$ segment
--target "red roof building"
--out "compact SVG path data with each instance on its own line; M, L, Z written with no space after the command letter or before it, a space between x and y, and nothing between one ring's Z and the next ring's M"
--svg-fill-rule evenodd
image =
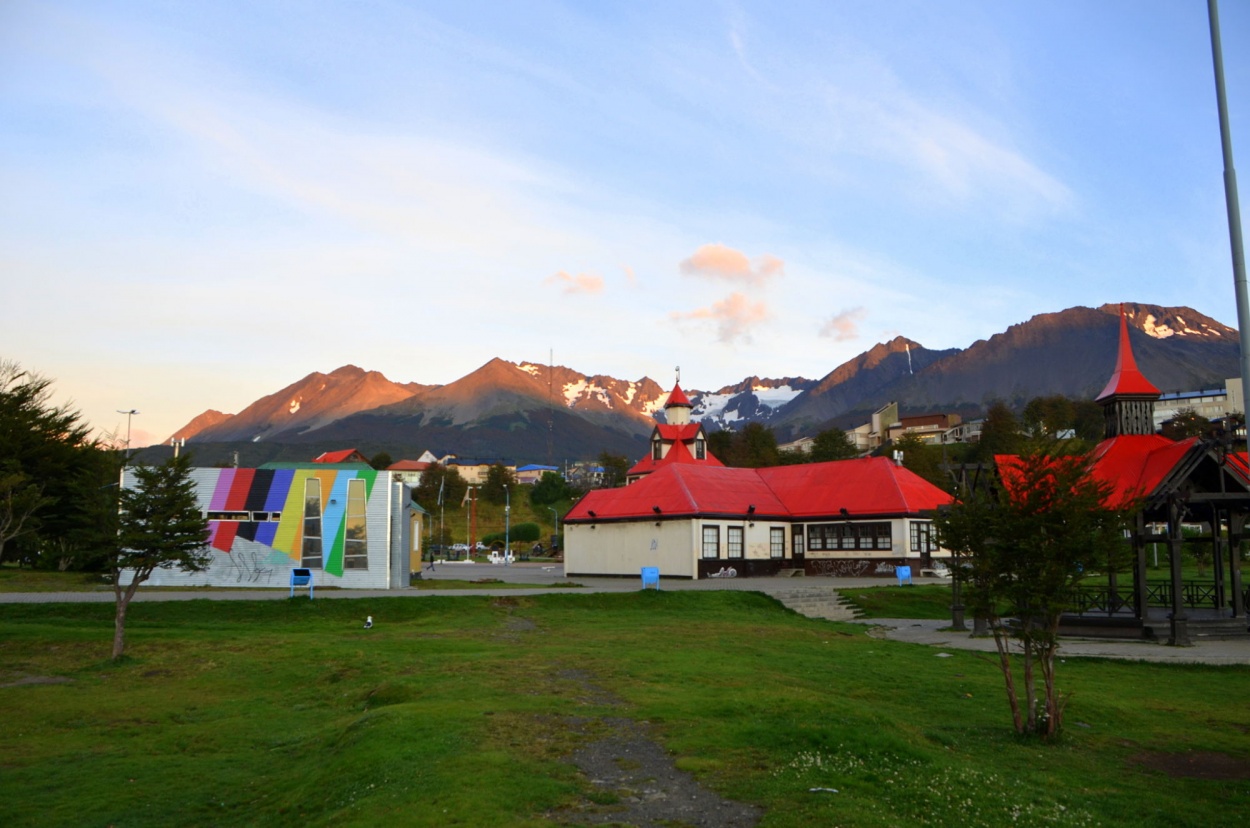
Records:
M629 470L627 487L591 490L565 516L565 574L638 576L642 567L658 567L663 576L697 578L723 575L774 575L784 569L801 570L808 574L894 575L897 566L927 566L932 552L931 513L952 498L905 468L883 457L756 469L726 467L707 451L703 426L689 422L691 403L677 384L665 405L667 423L657 425L652 433L650 454Z

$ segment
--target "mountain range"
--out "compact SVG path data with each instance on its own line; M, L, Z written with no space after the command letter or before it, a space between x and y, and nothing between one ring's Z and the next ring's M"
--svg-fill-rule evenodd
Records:
M241 463L307 459L324 450L355 447L368 454L384 450L396 458L418 456L423 450L488 460L551 462L595 457L604 450L640 457L670 389L647 377L632 381L581 373L562 366L514 363L495 358L465 377L445 385L398 384L378 373L347 364L327 374L317 372L256 401L235 415L206 410L172 436L186 439L200 463L221 462L237 451ZM1164 392L1222 387L1226 378L1240 374L1238 331L1190 309L1128 303L1095 308L1079 307L1037 316L963 349L932 350L903 336L872 347L819 379L751 377L715 391L685 390L693 405L693 416L709 429L738 428L752 422L768 424L783 441L830 426L854 427L888 401L897 401L903 415L940 411L976 416L994 399L1019 407L1034 396L1057 394L1091 399L1103 388L1115 365L1120 307L1129 321L1134 354L1143 373Z

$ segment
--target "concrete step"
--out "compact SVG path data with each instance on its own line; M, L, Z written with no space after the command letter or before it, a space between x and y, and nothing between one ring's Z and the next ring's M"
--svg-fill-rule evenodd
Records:
M827 587L797 587L787 589L770 591L772 596L788 608L808 617L829 620L853 620L858 616L857 611L834 590Z

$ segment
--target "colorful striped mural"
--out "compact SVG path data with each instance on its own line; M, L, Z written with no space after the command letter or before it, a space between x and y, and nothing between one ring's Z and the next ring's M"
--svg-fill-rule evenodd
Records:
M200 479L201 502L209 513L210 545L219 551L230 553L239 539L265 545L299 563L303 538L305 483L310 478L319 479L324 571L340 577L343 573L343 558L348 481L358 479L366 482L366 500L372 497L377 471L370 469L216 469L216 481ZM248 519L212 519L215 513L229 513L242 517L245 512ZM280 520L254 520L255 513L280 514Z

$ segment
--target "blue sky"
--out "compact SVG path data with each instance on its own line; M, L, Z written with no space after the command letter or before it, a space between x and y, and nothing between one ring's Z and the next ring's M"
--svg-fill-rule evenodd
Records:
M353 363L401 382L449 383L493 358L562 364L584 373L669 382L678 363L686 387L711 390L752 375L820 377L855 355L900 333L931 348L964 347L1039 313L1125 300L1187 307L1237 325L1205 2L847 2L409 3L403 2L87 3L6 1L0 8L0 355L56 379L56 391L103 429L126 424L116 410L135 408L134 444L163 439L207 407L233 412L311 372ZM1236 161L1250 171L1250 4L1225 2L1220 11Z

